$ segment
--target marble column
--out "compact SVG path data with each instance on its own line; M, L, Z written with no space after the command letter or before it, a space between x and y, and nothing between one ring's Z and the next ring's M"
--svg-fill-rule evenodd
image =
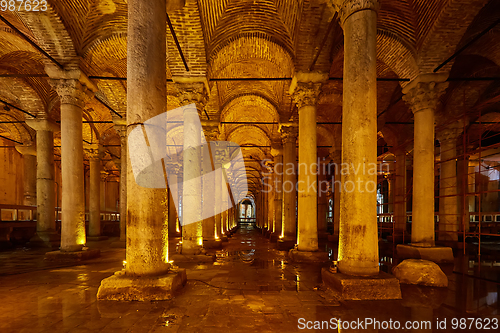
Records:
M129 0L128 5L127 82L127 137L139 124L143 124L148 120L165 112L166 90L166 5L164 1L158 0L149 1ZM126 274L130 276L159 276L167 273L170 267L168 256L168 227L165 223L164 214L164 207L167 191L163 188L148 188L138 185L135 179L131 163L127 163L127 223ZM129 157L134 153L134 142L128 141Z
M328 79L328 75L323 73L309 72L310 73L298 72L293 79L289 92L298 108L299 118L299 146L298 187L298 233L297 238L298 250L310 252L318 251L317 216L317 146L316 119L316 107L321 89L322 83Z
M342 133L342 164L350 167L348 172L342 172L342 186L338 267L340 272L349 275L369 276L378 274L379 268L376 197L377 171L377 86L376 77L377 11L379 7L378 0L346 0L341 2L339 9L340 22L344 31L344 63Z
M46 119L26 119L27 125L36 130L37 168L36 166L37 216L37 229L36 234L30 241L30 245L46 247L58 247L60 242L60 236L56 233L55 210L56 203L55 196L55 189L54 142L54 132L60 132L60 126L55 123Z
M419 76L403 89L404 96L403 98L409 105L414 115L414 150L413 183L412 226L412 235L411 240L412 244L427 247L434 246L435 242L434 229L434 148L435 144L434 137L434 114L440 97L445 91L448 85L445 81L447 78L447 74L424 74Z
M281 241L284 243L288 243L288 247L292 247L296 242L296 172L297 168L296 159L296 143L298 131L296 124L290 123L284 123L280 125L280 131L283 143L283 182L282 233L282 237Z
M107 182L108 172L104 170L100 170L100 182L99 186L100 190L100 207L101 211L106 211L106 204L107 186Z
M395 176L394 183L395 181L394 209L395 237L401 236L405 233L406 229L406 152L404 148L402 148L395 151L396 164L395 167Z
M30 206L35 206L37 201L37 193L36 189L37 181L37 159L36 155L37 153L36 148L33 142L29 142L22 145L16 146L16 150L23 155L23 167L24 171L23 184L23 205Z
M276 242L282 234L282 211L283 189L283 149L280 141L276 147L274 147L272 152L274 159L274 180L273 184L274 192L274 219L273 234L271 237L271 242Z
M267 178L267 202L268 212L267 217L268 231L267 236L270 237L274 233L275 221L274 222L275 216L275 208L274 203L275 193L274 180L275 178L274 161L269 163L270 172Z
M99 147L96 143L85 148L88 157L90 166L89 177L89 227L89 240L98 240L101 235L101 165Z
M221 242L217 235L216 218L215 214L216 210L216 203L217 197L215 193L216 189L216 177L204 177L202 187L203 185L203 215L210 216L202 221L203 248L217 248L221 246ZM212 157L214 153L212 149L208 149L211 141L217 141L220 133L219 132L218 122L208 121L204 121L204 131L207 142L207 146L202 151L202 174L208 174L216 169L215 162Z
M449 241L458 242L459 220L458 201L459 199L457 185L457 140L463 129L463 125L459 124L454 124L437 133L437 137L440 143L440 180L439 203L439 228L438 239L441 241Z
M126 121L114 120L115 124L115 128L120 136L120 182L120 220L120 242L126 242L126 231L127 209L127 169L128 159L127 138L127 134Z
M335 172L333 186L333 218L334 236L334 240L338 242L340 235L340 212L341 190L342 185L341 180L341 162L342 154L341 149L338 149L333 152L332 158L335 166Z
M327 239L327 224L328 202L328 181L326 173L327 165L323 165L324 162L319 165L318 180L318 213L317 219L318 227L318 237L322 239Z
M51 79L50 81L60 98L61 120L61 172L62 176L61 215L61 252L81 251L86 243L85 224L85 206L84 185L83 152L82 113L87 100L91 98L97 89L80 70L62 71L57 68L47 66L46 71Z
M200 116L208 99L208 94L207 85L205 81L199 79L181 78L174 78L179 92L178 97L183 109L184 122L183 131L184 138L183 167L183 180L182 223L183 227L182 238L182 254L200 254L203 246L202 211L202 185L201 181L202 169L202 161L201 150L203 130L198 127Z

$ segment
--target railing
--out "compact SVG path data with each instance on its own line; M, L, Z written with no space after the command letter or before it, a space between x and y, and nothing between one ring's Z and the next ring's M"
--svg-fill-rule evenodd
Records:
M5 240L8 240L9 236L14 228L33 228L33 231L25 229L26 233L33 233L36 227L36 211L37 207L35 206L12 205L0 204L0 229L7 230ZM116 234L119 230L120 213L113 211L101 211L101 233ZM60 233L61 225L61 207L56 207L54 216L56 224L56 230ZM87 210L85 213L86 226L88 227L89 213ZM28 237L31 238L32 235Z
M256 218L240 218L238 219L239 223L256 223Z
M25 227L36 227L36 206L10 205L0 204L0 228Z

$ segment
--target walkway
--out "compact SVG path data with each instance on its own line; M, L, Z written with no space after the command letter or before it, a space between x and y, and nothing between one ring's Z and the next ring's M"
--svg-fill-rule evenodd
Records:
M491 287L483 283L463 283L457 288L457 274L450 273L450 290L439 291L415 287L404 289L405 299L400 301L366 302L339 302L334 294L321 285L320 266L309 264L294 264L287 261L285 252L280 252L255 230L250 227L239 230L217 254L217 261L212 265L185 264L180 266L187 268L188 283L180 295L170 301L146 302L126 302L96 301L96 294L101 280L120 269L124 258L124 249L103 249L102 257L79 266L67 267L52 267L45 264L32 264L40 261L41 256L34 254L30 257L29 250L17 250L17 256L1 254L5 257L15 258L0 270L0 332L166 332L285 332L300 331L297 326L308 321L328 321L332 318L351 320L375 318L379 321L399 321L403 324L410 320L431 320L434 326L437 318L448 317L447 328L438 332L452 332L451 317L498 316L498 302L486 298ZM469 303L464 296L468 292L479 297L471 297ZM17 269L20 274L4 275L9 268L11 272ZM492 303L475 307L475 301ZM470 314L461 314L468 306ZM31 264L20 264L23 260ZM460 290L459 295L453 290Z

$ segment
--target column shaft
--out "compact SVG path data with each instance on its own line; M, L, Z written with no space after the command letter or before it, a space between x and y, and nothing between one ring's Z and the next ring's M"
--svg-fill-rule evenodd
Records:
M127 174L128 154L127 143L126 128L122 132L120 136L121 147L120 164L121 164L120 169L120 241L126 241L127 211Z
M439 209L440 213L439 218L439 231L438 236L439 240L448 241L458 241L458 207L457 184L456 141L456 137L448 140L441 140L440 144L441 156L440 176Z
M339 250L339 270L343 273L351 275L378 275L379 269L376 198L377 134L377 98L376 65L377 1L367 1L364 5L348 12L346 16L342 17L344 33L344 53L343 109L342 128L342 165L349 166L349 171L342 174L342 184ZM347 3L360 3L357 1L347 1Z
M48 130L37 130L37 234L47 232L55 232L56 228L55 217L55 208L56 204L55 199L55 184L54 180L55 176L54 157L54 147L53 132Z
M282 211L283 189L283 156L281 148L279 154L275 156L274 161L275 159L275 176L274 180L275 186L274 211L275 212L274 219L275 224L274 227L274 233L278 238L282 233Z
M394 212L394 220L396 233L402 234L406 229L406 166L406 155L404 150L401 150L396 153L395 181Z
M296 138L295 133L291 133L289 138L284 138L284 150L283 161L284 165L283 170L283 230L282 232L283 240L290 241L296 241Z
M139 0L128 0L128 15L127 74L127 136L136 126L165 111L166 89L166 3L162 0L143 1ZM135 180L131 164L127 162L127 199L127 224L126 273L130 275L162 275L168 271L168 227L165 223L164 214L164 207L167 191L163 189L140 187Z
M89 158L90 168L90 173L89 202L89 237L99 237L101 233L101 224L100 217L101 207L100 203L101 191L100 189L101 185L101 176L100 174L101 170L101 166L99 158Z

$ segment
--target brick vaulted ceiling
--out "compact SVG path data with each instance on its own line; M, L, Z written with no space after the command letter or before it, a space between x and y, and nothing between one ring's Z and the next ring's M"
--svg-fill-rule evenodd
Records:
M224 122L245 122L245 124L221 124L221 138L247 145L270 146L279 140L278 123L296 119L298 115L287 92L290 81L216 81L222 78L291 78L296 71L317 70L327 72L333 77L341 77L343 68L343 33L330 0L185 0L185 7L167 12L190 70L185 68L171 33L167 28L167 78L174 76L206 77L209 81L210 95L206 110L209 117ZM379 78L410 79L421 73L431 72L461 47L465 45L500 17L500 3L496 0L380 0L377 33L377 70ZM56 60L67 67L79 67L90 76L126 77L127 0L48 0L48 12L0 12L2 16ZM32 114L46 114L58 121L59 115L58 98L44 77L0 77L0 98ZM499 24L439 71L448 71L452 77L476 77L498 75L500 62ZM9 26L0 22L0 74L43 74L47 59ZM495 82L453 82L444 97L440 113L457 117L480 103L489 103L487 111L495 111L500 86ZM394 137L393 132L412 132L412 125L386 125L391 122L412 122L412 114L401 100L401 89L407 81L380 81L378 85L379 132L381 136ZM318 122L341 122L342 81L331 80L324 86L318 109ZM98 97L120 114L126 114L126 81L94 80L99 89ZM84 124L84 139L90 141L99 139L108 143L118 143L117 135L111 124ZM22 123L0 123L0 134L21 142L32 140L34 133ZM321 146L339 146L340 128L339 124L320 124L318 128L318 141ZM258 170L261 159L270 158L270 147L245 148L248 170ZM85 109L86 120L112 120L112 112L95 99ZM25 114L13 108L0 111L0 121L25 120ZM167 109L178 107L175 83L167 82ZM119 149L109 148L110 156L119 157ZM328 155L329 148L319 150L320 156Z

